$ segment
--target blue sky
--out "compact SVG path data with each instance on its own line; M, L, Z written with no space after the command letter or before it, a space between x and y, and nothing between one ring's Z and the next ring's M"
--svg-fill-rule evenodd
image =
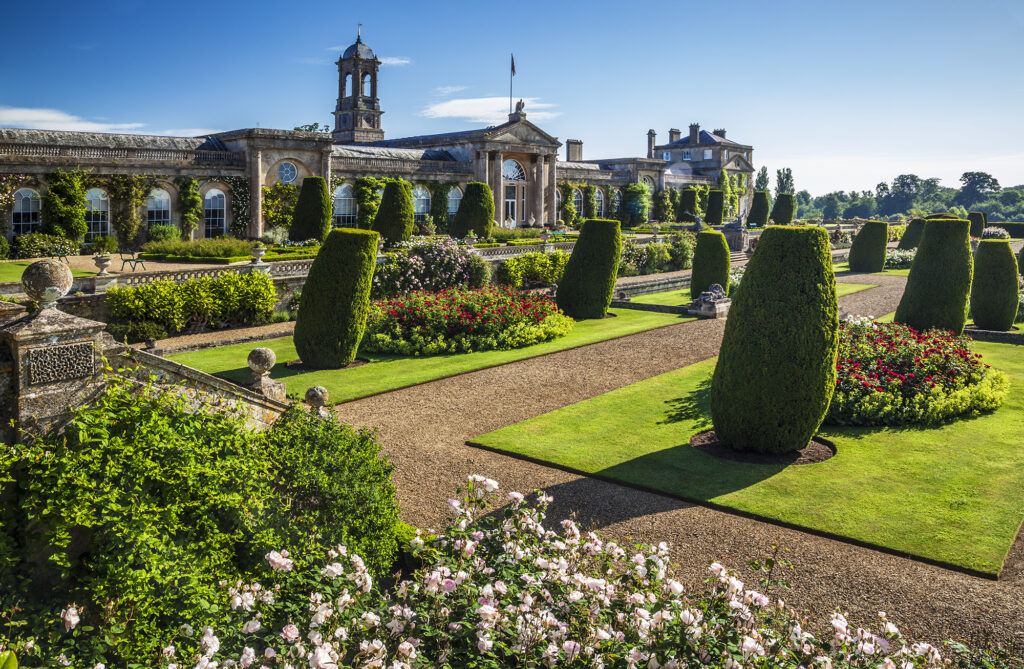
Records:
M753 145L755 166L792 167L797 187L818 194L837 189L866 189L906 171L954 185L962 171L988 171L1005 186L1024 183L1024 0L753 1L541 2L350 2L156 2L136 0L10 3L4 9L5 36L0 48L0 125L162 134L192 134L254 126L281 128L331 119L337 92L336 58L363 23L363 39L386 63L379 78L384 130L389 137L460 130L501 121L507 112L509 53L516 55L515 98L526 98L528 117L556 137L584 140L584 158L644 155L649 127L665 142L669 127L727 128L729 138Z

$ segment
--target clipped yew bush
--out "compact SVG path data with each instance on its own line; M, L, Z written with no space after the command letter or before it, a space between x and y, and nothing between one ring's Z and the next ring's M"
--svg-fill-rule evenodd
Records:
M787 225L791 224L794 218L796 210L796 205L794 195L789 193L780 193L777 197L771 212L770 218L775 225Z
M762 227L768 224L770 209L769 195L767 191L756 191L753 196L752 206L747 221L748 226L753 226Z
M853 240L849 255L849 267L852 272L879 272L883 270L886 257L886 249L888 233L888 224L883 221L866 221Z
M294 332L294 344L301 360L307 366L315 368L340 368L353 361L364 333L373 273L376 261L376 249L379 236L377 232L348 228L339 228L330 233L313 262L303 289Z
M982 237L986 223L984 215L980 212L968 212L968 219L970 222L970 237Z
M952 219L957 220L960 218L956 215L948 212L944 212L940 213L935 213L925 216L925 220L948 219Z
M565 314L577 320L591 318L603 318L606 314L613 295L621 252L620 222L614 220L591 219L584 222L578 240L566 265L557 289L556 303Z
M679 200L676 217L679 222L683 222L692 223L696 220L695 216L698 208L698 195L697 191L691 188L680 190Z
M968 296L972 286L973 263L969 238L969 221L961 219L932 219L925 223L922 238L909 274L905 290L895 314L895 320L921 331L936 328L950 330L957 334L963 333L968 311Z
M402 241L406 241L411 237L414 230L414 212L411 185L407 182L398 180L388 181L383 192L380 205L372 225L372 229L380 234L388 246L392 246Z
M804 226L785 227L769 226L765 230L743 276L744 290L738 291L732 303L712 382L710 400L712 421L717 438L735 449L779 453L805 448L825 417L836 383L836 366L838 343L838 309L828 234L823 228Z
M722 190L714 189L709 191L708 204L705 221L709 225L721 225L723 221L724 201L724 193Z
M731 262L729 249L724 234L718 231L707 230L698 233L693 259L693 268L691 277L690 290L691 298L695 299L703 292L708 290L711 285L716 283L722 286L724 290L729 291L729 274Z
M1018 287L1018 264L1008 240L980 240L974 259L974 272L970 298L970 306L975 325L980 329L1006 331L1011 328L1017 314L1019 304Z
M471 230L479 237L489 237L493 225L495 212L493 194L488 184L480 182L470 182L466 188L458 210L453 220L449 225L450 235L456 238L466 237Z
M916 249L920 243L921 236L922 236L925 223L925 219L919 218L912 218L908 224L907 227L898 244L897 249L902 250L907 250Z
M322 241L326 238L331 229L333 210L333 204L325 178L315 177L304 177L289 229L289 240L294 241L305 241L311 239Z

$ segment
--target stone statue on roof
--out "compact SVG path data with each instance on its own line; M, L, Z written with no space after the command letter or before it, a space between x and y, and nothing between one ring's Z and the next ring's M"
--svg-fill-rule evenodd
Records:
M524 101L525 100L521 99L516 103L515 108L515 112L517 113L521 113L524 111L525 105Z

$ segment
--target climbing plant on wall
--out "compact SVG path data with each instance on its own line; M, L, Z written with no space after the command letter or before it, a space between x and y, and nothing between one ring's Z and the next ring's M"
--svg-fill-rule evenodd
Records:
M574 200L574 191L577 189L584 189L586 184L574 182L563 182L556 184L561 196L561 206L558 213L560 218L566 226L577 227L582 224L584 217L584 212L577 210ZM586 207L584 199L584 209Z
M719 176L718 183L719 188L723 193L723 219L729 219L733 215L738 201L738 197L734 191L734 179L724 168Z
M218 179L228 185L232 215L229 233L233 236L240 238L248 237L251 220L250 205L250 190L249 181L246 177L236 176L231 176Z
M584 220L595 218L597 205L596 192L596 187L592 185L586 184L581 186L583 198L583 209L582 216Z
M0 235L7 235L10 231L12 210L14 203L14 195L21 188L39 189L38 179L34 176L21 174L0 174Z
M630 183L623 188L623 198L619 219L624 226L634 226L646 223L651 202L650 193L645 183Z
M262 191L263 198L262 207L263 220L265 228L286 228L290 226L294 209L298 198L299 186L293 183L286 183L280 182L270 186L263 186Z
M119 174L103 177L111 203L110 221L112 228L120 243L127 246L136 243L143 222L142 208L146 203L150 192L157 184L156 177L149 175L132 175Z
M85 173L80 171L58 171L47 176L47 190L42 196L41 208L42 232L72 239L81 240L87 232L86 216L86 200Z
M175 180L178 191L178 201L181 218L181 228L183 238L188 238L197 227L203 216L203 201L199 191L199 186L197 180L191 177L180 177Z
M353 192L357 207L357 227L369 230L375 217L380 204L382 190L387 182L387 178L373 177L356 177L354 185Z

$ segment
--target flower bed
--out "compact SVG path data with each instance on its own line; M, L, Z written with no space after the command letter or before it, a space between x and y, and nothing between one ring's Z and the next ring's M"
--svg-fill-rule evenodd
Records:
M916 254L916 249L902 250L891 249L886 252L886 256L884 264L884 269L909 269L913 263L914 258Z
M825 422L838 425L933 425L956 418L994 410L1000 406L1009 386L1005 375L983 363L981 354L971 353L971 338L938 331L920 333L905 325L894 323L879 323L862 319L841 323L836 388Z
M434 238L416 237L409 241L398 244L395 252L388 253L385 262L377 267L374 273L372 292L374 297L393 296L415 291L439 291L470 283L472 278L470 252L465 248L460 248L457 242L450 237Z
M550 298L526 293L507 287L488 287L480 289L454 288L438 292L414 292L395 299L375 301L370 308L362 347L364 351L412 355L516 349L568 335L575 322L560 312Z

